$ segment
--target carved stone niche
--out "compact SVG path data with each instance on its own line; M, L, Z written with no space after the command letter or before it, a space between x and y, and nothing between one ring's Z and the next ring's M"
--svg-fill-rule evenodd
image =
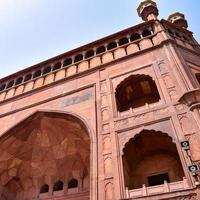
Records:
M169 72L167 68L166 64L164 60L159 60L158 62L157 60L157 65L160 73L163 74L165 74Z
M112 182L108 182L105 186L105 199L108 200L113 200L113 199L114 193L113 195L114 191L113 184Z
M106 159L105 157L104 164L104 168L105 176L107 177L111 177L113 172L112 169L112 158L111 157L107 157Z
M183 115L179 115L179 120L182 130L183 131L185 135L194 133L197 129L196 123L193 119L193 117L188 115L189 114L185 114Z
M110 136L106 136L105 138L104 136L103 143L103 152L106 153L110 153L111 151L112 143L111 145L111 140Z

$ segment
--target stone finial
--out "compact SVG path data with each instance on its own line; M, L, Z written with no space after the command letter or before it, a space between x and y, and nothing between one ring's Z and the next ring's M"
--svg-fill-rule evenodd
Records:
M172 23L176 24L178 27L187 29L188 28L188 24L186 19L185 18L184 14L177 12L173 14L172 14L168 17L168 21L170 21Z
M140 17L145 21L153 20L154 18L154 20L158 18L157 17L159 13L156 2L153 0L143 0L140 4L137 10L139 17Z

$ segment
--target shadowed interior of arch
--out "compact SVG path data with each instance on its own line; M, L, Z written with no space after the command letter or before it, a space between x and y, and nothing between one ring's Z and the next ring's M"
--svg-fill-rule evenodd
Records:
M125 111L131 108L136 108L142 106L143 106L147 103L149 104L157 102L160 100L160 96L155 82L150 76L146 75L132 75L130 76L124 80L117 86L115 94L116 98L117 108L119 112Z
M44 193L50 192L49 194L53 194L52 192L63 190L68 187L69 177L74 177L74 180L80 180L82 184L78 189L79 195L82 191L89 199L90 177L90 138L86 126L77 118L71 115L55 113L50 113L38 112L17 125L5 134L5 136L0 139L0 184L1 192L7 199L18 200L33 199ZM65 180L66 184L65 183L57 180Z
M176 146L172 141L172 138L166 134L161 132L157 132L153 130L144 130L129 141L125 146L123 150L123 156L122 156L125 181L125 186L129 189L133 189L142 188L144 183L147 186L154 186L164 184L164 181L171 182L183 181L184 174L182 166Z

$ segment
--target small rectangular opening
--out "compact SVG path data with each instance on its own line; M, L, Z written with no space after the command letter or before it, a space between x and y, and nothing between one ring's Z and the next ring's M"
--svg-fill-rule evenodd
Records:
M169 178L168 173L163 173L165 174L161 174L150 176L148 176L148 182L149 186L153 186L160 185L164 184L164 181L167 181L169 183L170 182Z

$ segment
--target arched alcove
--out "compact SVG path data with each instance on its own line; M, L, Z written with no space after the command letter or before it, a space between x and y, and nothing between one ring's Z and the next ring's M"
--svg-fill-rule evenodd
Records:
M85 57L86 59L94 56L95 54L93 50L91 49L92 50L88 50L85 55Z
M133 189L142 188L143 184L147 186L154 186L162 184L166 181L169 183L173 182L177 182L183 180L184 174L183 168L180 159L175 143L173 143L172 138L165 133L159 132L152 130L144 130L126 143L123 152L122 161L123 159L123 167L124 171L125 185L129 190Z
M32 76L32 74L27 74L24 79L24 82L26 82L30 80L31 80Z
M74 63L79 62L83 60L83 55L81 54L77 54L79 55L76 55L74 59Z
M79 193L77 196L82 192L85 194L84 198L89 198L90 183L90 146L91 142L89 132L84 122L73 115L61 113L47 112L37 112L18 124L3 135L0 139L0 163L4 166L0 168L0 185L2 190L1 192L6 198L14 200L24 200L37 198L39 194L47 191L45 184L45 180L56 180L50 184L52 184L51 191L61 191L61 180L65 180L73 174L79 179L81 179L83 175L87 178L86 182L89 183L84 185L84 188L79 188ZM38 189L39 185L43 185L44 187Z
M53 187L53 191L60 191L64 189L64 185L62 181L60 181L60 180L56 182Z
M62 65L61 62L56 63L53 67L52 70L55 71L61 68Z
M8 83L6 88L11 88L14 84L14 80L13 80L9 82Z
M96 51L96 53L97 55L105 52L106 50L107 49L103 46L99 46Z
M147 75L132 75L130 76L124 80L117 86L115 94L117 106L118 111L122 112L127 110L132 107L132 108L136 108L142 106L143 106L147 103L149 104L157 102L160 100L160 97L155 81L153 81L152 77L151 77Z
M109 50L113 49L117 47L117 43L114 41L113 41L109 43L107 47L108 51Z
M74 179L71 179L68 183L68 189L75 188L79 187L78 186L78 180L73 178Z
M150 36L151 34L151 33L148 29L144 29L146 30L143 30L142 35L144 37Z
M141 39L141 38L140 34L136 33L133 33L130 38L131 41L135 41Z
M129 43L129 42L128 38L124 37L125 38L121 38L119 41L119 46L125 45L125 44Z
M40 194L47 193L49 192L49 185L48 184L44 184L40 189Z
M51 66L46 66L48 67L45 67L43 71L43 75L47 74L51 72Z
M15 85L18 85L22 83L23 81L23 77L20 77L16 79Z

